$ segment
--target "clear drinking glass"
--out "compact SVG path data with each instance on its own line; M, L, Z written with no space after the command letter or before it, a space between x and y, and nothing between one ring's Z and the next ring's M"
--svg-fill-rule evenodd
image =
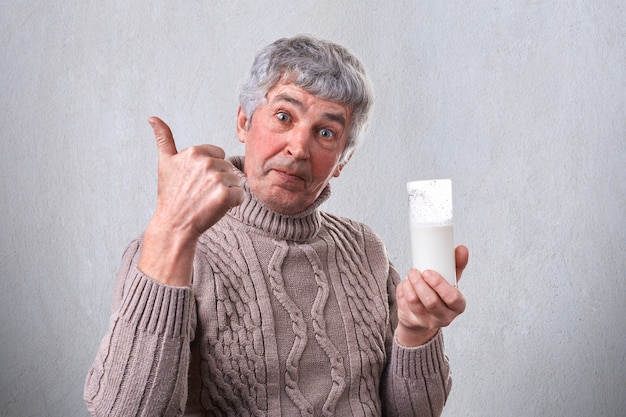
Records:
M437 272L453 285L457 286L454 248L453 225L452 186L451 180L447 179L416 181L407 183L407 189L409 198L410 227L412 251L412 266L421 271L429 269Z

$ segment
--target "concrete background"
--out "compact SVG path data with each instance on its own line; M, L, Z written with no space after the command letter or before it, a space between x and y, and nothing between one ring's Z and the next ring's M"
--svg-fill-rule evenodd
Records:
M468 300L468 311L446 330L446 343L454 374L454 386L444 416L623 416L626 405L626 9L623 0L538 1L292 1L133 1L0 1L0 277L0 416L84 416L81 386L108 322L113 279L124 245L144 229L155 204L156 149L147 119L154 113L170 123L180 148L205 142L221 145L229 155L243 152L235 136L236 93L257 49L279 37L308 33L345 44L364 61L376 91L375 113L362 147L334 184L333 198L322 208L369 223L387 243L391 257L403 274L409 266L405 181L447 177L454 183L456 240L469 246L472 258L461 285Z

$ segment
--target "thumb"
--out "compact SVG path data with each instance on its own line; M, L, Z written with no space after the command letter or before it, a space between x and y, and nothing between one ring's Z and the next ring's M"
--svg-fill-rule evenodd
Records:
M149 122L152 126L157 144L158 152L160 158L164 156L171 156L177 154L177 150L176 147L171 130L167 124L157 117L152 116L149 120Z

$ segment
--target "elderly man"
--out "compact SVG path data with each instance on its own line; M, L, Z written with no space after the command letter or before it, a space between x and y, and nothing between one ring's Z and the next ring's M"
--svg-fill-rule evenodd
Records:
M371 108L372 96L362 64L342 46L305 36L276 41L259 52L241 93L237 121L237 137L245 146L245 156L226 159L223 150L207 144L177 152L171 131L161 119L150 118L159 150L157 207L143 236L127 246L118 275L109 333L104 338L86 382L85 399L92 414L100 416L179 416L194 410L210 416L439 416L450 390L451 380L440 328L447 325L466 308L464 296L435 272L411 270L403 281L391 264L381 241L366 225L320 211L319 206L330 197L329 180L339 176L355 149ZM456 248L457 273L460 277L469 257L466 247Z

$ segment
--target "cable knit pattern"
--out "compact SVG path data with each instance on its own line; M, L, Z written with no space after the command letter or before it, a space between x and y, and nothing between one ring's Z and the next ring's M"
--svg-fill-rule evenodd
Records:
M227 229L220 229L213 232L223 232L214 239L204 241L200 247L207 259L211 259L212 282L212 305L207 315L204 311L200 311L201 318L211 324L207 338L210 343L210 356L202 355L205 360L202 371L209 373L216 384L204 385L203 398L209 399L215 408L214 412L229 410L233 403L238 410L250 410L252 415L264 415L267 394L263 384L265 380L264 351L263 337L261 333L261 306L256 301L253 277L261 273L259 265L250 269L238 250L223 246L224 243L234 243L238 246L236 237ZM252 243L244 240L242 246L251 251ZM206 290L199 290L198 293L206 294ZM224 262L228 258L235 262Z
M298 386L299 373L298 370L299 363L308 340L307 335L307 326L302 313L295 302L290 298L286 292L281 272L281 267L287 253L287 244L283 242L277 242L277 249L270 261L268 274L269 274L271 286L273 294L281 305L286 311L290 317L294 336L293 346L290 350L286 364L287 372L285 376L286 386L286 392L298 408L301 416L313 416L313 408L303 395Z
M356 229L349 222L338 220L331 221L332 217L327 216L329 225L328 229L331 241L336 243L337 251L337 264L342 287L347 299L345 306L345 314L347 321L355 323L354 334L347 337L354 337L350 344L355 346L354 353L350 356L353 360L353 366L360 366L360 379L358 383L359 398L368 415L379 415L381 411L377 398L380 376L385 359L384 348L385 327L388 323L388 316L384 303L386 299L386 293L385 282L377 281L372 275L368 263L362 263L367 260L364 252L359 250L365 247L362 231Z
M318 206L330 196L329 186L309 209L296 215L285 216L267 209L250 193L242 172L246 194L244 201L204 234L198 243L191 289L168 287L151 280L135 268L142 239L130 244L119 272L110 332L104 339L86 382L85 398L93 415L182 416L188 392L187 410L204 410L209 416L439 416L451 386L441 333L425 346L409 349L398 346L392 337L396 320L395 290L400 278L389 262L384 246L372 231L360 223L321 212ZM194 366L189 370L190 346L194 349ZM241 170L244 159L234 158L230 160Z
M324 310L329 294L329 285L328 280L322 269L320 260L316 253L308 246L301 246L313 268L315 279L318 286L318 291L311 310L312 322L316 340L329 359L330 363L330 373L332 381L332 387L328 396L322 407L322 416L334 416L336 404L346 385L345 377L346 377L343 359L339 350L333 343L329 337L326 330L326 319L324 314Z

